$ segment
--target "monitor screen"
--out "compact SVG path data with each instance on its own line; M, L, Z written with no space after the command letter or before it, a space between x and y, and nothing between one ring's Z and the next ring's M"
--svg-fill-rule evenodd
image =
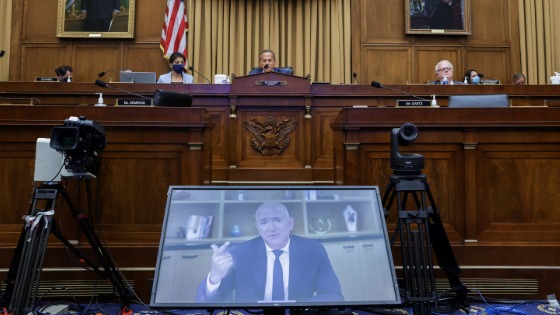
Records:
M155 307L209 309L222 308L262 308L343 307L400 304L400 298L378 186L312 186L274 187L252 186L248 187L230 186L171 186L169 189L150 304Z
M156 82L156 73L154 72L136 72L124 71L120 71L120 82L134 83L138 83L155 84Z

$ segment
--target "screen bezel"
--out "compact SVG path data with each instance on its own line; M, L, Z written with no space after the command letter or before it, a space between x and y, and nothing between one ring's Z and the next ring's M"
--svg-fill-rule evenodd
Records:
M169 186L168 195L155 273L151 295L150 306L160 308L209 309L256 309L279 308L293 309L310 308L332 308L392 305L401 303L388 234L386 227L379 189L377 186ZM384 254L387 259L391 281L390 288L385 289L393 291L394 299L326 302L288 302L222 303L198 303L194 301L171 303L156 302L156 298L163 252L166 245L166 235L171 229L170 212L172 212L172 199L175 192L182 191L224 191L223 195L244 192L248 193L258 191L296 191L307 198L311 191L322 193L336 191L373 191L372 198L374 217L369 219L378 220L373 224L379 224L379 239L383 238ZM323 244L339 240L368 240L374 238L368 233L366 237L358 232L352 236L332 237L317 235L313 236ZM206 240L199 240L195 242L197 246L204 244L208 246L213 243L221 244L232 238L225 235L221 238L206 242ZM239 202L243 204L243 198L239 197ZM217 218L215 222L225 218ZM199 283L193 283L196 287ZM247 239L241 238L242 242ZM300 234L296 232L292 234Z

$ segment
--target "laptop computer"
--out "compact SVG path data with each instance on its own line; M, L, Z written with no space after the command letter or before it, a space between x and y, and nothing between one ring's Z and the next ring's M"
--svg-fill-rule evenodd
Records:
M156 73L154 72L132 72L120 71L120 82L137 83L142 83L155 84L156 82Z

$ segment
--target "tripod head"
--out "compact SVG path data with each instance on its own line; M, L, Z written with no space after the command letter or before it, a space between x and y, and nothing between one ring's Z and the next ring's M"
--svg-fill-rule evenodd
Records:
M399 151L399 146L406 146L414 142L418 135L418 129L413 123L405 123L399 128L393 128L391 134L391 156L390 161L391 167L394 171L395 174L419 174L424 167L424 156L420 154L401 154Z

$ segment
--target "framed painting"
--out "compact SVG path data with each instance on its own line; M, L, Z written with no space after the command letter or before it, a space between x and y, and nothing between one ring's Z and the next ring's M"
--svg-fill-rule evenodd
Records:
M78 38L133 38L134 34L135 0L58 0L57 23L57 37Z
M471 35L471 0L405 0L405 8L406 34L450 35Z

